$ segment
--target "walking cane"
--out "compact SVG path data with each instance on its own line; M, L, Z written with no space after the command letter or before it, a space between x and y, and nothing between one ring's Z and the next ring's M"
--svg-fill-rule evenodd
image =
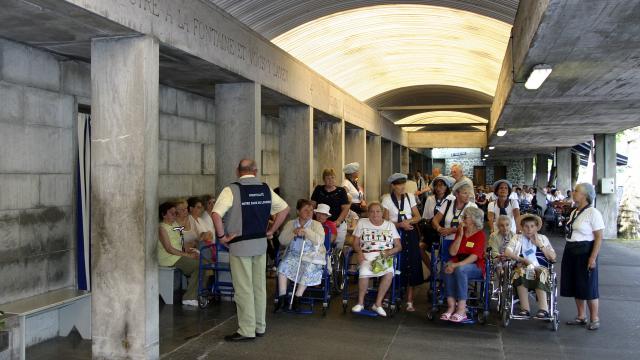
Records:
M289 306L289 310L292 310L292 306L295 295L298 279L301 266L302 259L304 251L304 244L305 240L306 239L302 238L302 244L296 275L294 282L293 291L290 302Z

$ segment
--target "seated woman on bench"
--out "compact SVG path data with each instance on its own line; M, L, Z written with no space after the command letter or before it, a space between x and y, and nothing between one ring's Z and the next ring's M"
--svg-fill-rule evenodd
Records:
M174 267L182 271L184 275L189 278L187 290L183 297L182 305L193 306L198 306L197 296L199 272L199 254L198 250L185 245L180 235L180 226L176 221L176 204L172 202L166 202L160 205L159 213L160 217L159 236L159 243L157 250L158 262L160 266L170 267Z

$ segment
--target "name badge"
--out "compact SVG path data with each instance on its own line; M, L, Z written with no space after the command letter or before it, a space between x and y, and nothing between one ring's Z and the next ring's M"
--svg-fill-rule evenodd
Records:
M466 247L471 248L473 248L475 244L472 242L466 242Z
M533 254L534 252L534 250L532 249L528 249L524 254L526 255L524 256L529 256Z
M408 212L405 210L403 210L398 213L401 215L407 215Z

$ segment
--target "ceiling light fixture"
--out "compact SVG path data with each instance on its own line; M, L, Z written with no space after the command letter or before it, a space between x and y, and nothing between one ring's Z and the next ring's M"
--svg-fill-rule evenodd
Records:
M489 146L488 149L490 150L494 150L495 148L495 146Z
M531 90L537 90L547 78L551 74L552 70L551 66L546 64L539 64L534 66L525 83L525 88Z
M507 130L503 128L499 128L497 131L496 135L500 137L502 137L506 135L507 131Z

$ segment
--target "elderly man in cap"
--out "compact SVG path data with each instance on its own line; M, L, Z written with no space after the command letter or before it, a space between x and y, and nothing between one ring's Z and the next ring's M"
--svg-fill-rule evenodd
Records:
M264 183L256 178L257 166L254 160L242 159L237 168L238 180L223 189L213 209L212 216L218 240L229 247L232 280L235 294L234 299L237 308L238 330L233 334L225 337L225 341L235 341L252 340L265 335L266 327L266 261L267 241L282 224L289 213L288 204ZM277 216L269 229L269 219L272 214Z
M344 187L351 200L351 210L360 215L361 213L366 211L367 206L364 194L363 186L358 182L359 176L360 165L357 161L344 166L343 171L345 175L345 179L342 186Z

